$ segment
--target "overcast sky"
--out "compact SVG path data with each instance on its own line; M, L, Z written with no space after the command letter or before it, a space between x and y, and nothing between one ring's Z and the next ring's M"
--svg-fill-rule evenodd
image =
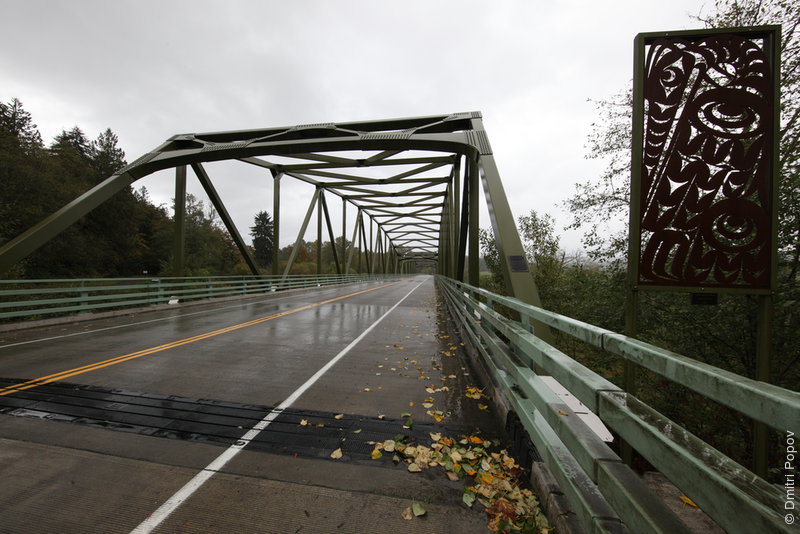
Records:
M598 175L603 165L585 159L587 135L598 114L589 99L604 99L628 87L632 73L632 44L636 33L700 27L691 16L701 11L704 1L672 0L441 1L233 0L217 1L123 0L0 0L0 100L7 102L16 96L33 116L47 144L63 130L78 125L91 140L108 127L118 135L129 163L175 134L480 111L515 217L534 211L555 216L564 250L579 249L580 235L560 231L571 220L561 205L575 190L575 184ZM271 183L265 171L244 164L236 169L207 167L245 240L257 210L272 211ZM299 189L286 191L282 212L282 246L293 241L312 191ZM133 184L146 186L155 204L169 204L174 193L173 174L158 173ZM189 192L204 199L203 191L190 172Z

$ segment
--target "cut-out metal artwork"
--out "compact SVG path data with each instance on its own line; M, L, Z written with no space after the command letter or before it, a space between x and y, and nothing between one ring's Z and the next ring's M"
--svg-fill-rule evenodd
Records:
M638 200L640 249L637 284L645 285L766 289L770 288L774 215L772 178L775 110L773 63L765 49L765 39L735 34L713 34L694 39L658 38L649 43L644 66L643 94L645 118L642 147L640 196Z

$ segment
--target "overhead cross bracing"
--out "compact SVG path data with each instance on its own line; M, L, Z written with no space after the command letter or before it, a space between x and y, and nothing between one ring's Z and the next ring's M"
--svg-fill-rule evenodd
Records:
M479 281L478 216L481 184L508 291L525 302L538 305L538 297L479 112L345 123L327 123L263 129L176 135L122 169L18 237L0 247L0 274L5 271L116 193L141 178L166 169L175 168L176 202L175 274L181 276L183 249L183 205L188 167L193 171L254 275L260 272L204 165L211 162L232 161L265 169L273 181L273 274L277 274L277 258L281 219L280 181L290 178L315 187L295 244L300 245L315 211L317 215L317 264L320 269L322 232L327 231L337 272L366 271L375 273L412 272L418 263L434 264L438 273L477 285ZM330 215L333 197L341 199L341 232L333 230ZM283 274L288 274L298 247L294 247Z
M338 196L376 223L401 260L411 259L422 253L436 254L439 243L440 223L443 211L443 204L448 195L448 187L455 179L457 155L433 152L392 150L388 151L350 151L334 155L319 153L294 154L289 156L248 157L241 160L268 169L275 174L291 177Z

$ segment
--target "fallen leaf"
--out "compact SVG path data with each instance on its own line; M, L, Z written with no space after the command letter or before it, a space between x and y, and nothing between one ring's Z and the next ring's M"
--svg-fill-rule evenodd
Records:
M439 433L435 433L431 432L429 434L432 441L437 442L442 438L442 435Z
M358 434L362 432L362 430L361 429L357 429L352 432Z
M494 504L486 510L486 513L492 515L498 515L511 516L515 514L515 510L513 504L507 500L502 498L497 500Z
M471 508L475 500L475 495L474 493L470 491L465 489L464 493L462 495L462 500L468 508Z
M341 448L337 448L337 449L333 451L330 455L331 458L334 459L339 459L341 458L343 453L342 452Z
M377 419L384 420L386 416L383 414L379 414Z
M560 415L568 416L569 414L565 411L558 409L555 411Z
M685 496L681 495L680 497L679 495L679 499L687 505L695 508L699 507L689 498Z
M407 507L402 511L401 516L404 520L412 520L414 516L411 507Z
M446 474L448 478L452 481L456 481L460 480L459 476L454 472L450 471L447 471Z
M479 410L486 410L488 409L488 405L482 404L479 403L478 406Z
M301 419L300 423L298 423L302 426L308 426L309 424L309 422L305 419Z
M419 465L413 462L408 465L408 471L413 473L417 472L421 472L421 469Z
M380 459L382 456L382 452L378 449L376 448L375 450L374 448L371 454L371 459L376 460L376 459Z
M344 414L338 414L334 416L335 418L335 419L339 420L343 418L344 416Z
M414 502L411 507L413 512L414 516L418 517L423 516L427 513L427 511L420 503Z
M369 387L365 387L363 390L363 391L368 392L372 391L371 390Z

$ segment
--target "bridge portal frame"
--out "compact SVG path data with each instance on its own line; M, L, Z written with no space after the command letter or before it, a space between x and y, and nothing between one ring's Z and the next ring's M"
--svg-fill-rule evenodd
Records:
M479 286L479 179L482 184L507 289L511 295L534 306L541 303L479 111L455 114L356 122L315 124L274 128L175 135L80 196L0 248L0 274L54 238L66 228L135 181L158 171L176 168L176 224L175 255L182 254L182 218L177 214L187 166L192 168L252 273L258 274L258 268L203 164L211 162L235 160L267 169L273 178L273 274L277 274L278 237L280 226L280 182L288 176L315 186L315 192L296 244L302 241L315 206L318 214L317 247L321 244L323 214L331 242L335 244L325 193L337 194L343 200L342 246L346 246L346 204L356 207L352 248L358 238L368 271L395 269L408 272L416 262L435 262L437 273ZM360 170L400 166L403 171L382 178L366 177ZM353 251L341 250L346 269L350 268ZM345 155L356 151L372 154L362 158ZM431 176L432 171L446 169L446 174ZM342 266L337 254L336 268L341 274ZM369 237L363 217L369 220ZM548 328L539 324L545 336ZM394 187L384 192L381 186Z

